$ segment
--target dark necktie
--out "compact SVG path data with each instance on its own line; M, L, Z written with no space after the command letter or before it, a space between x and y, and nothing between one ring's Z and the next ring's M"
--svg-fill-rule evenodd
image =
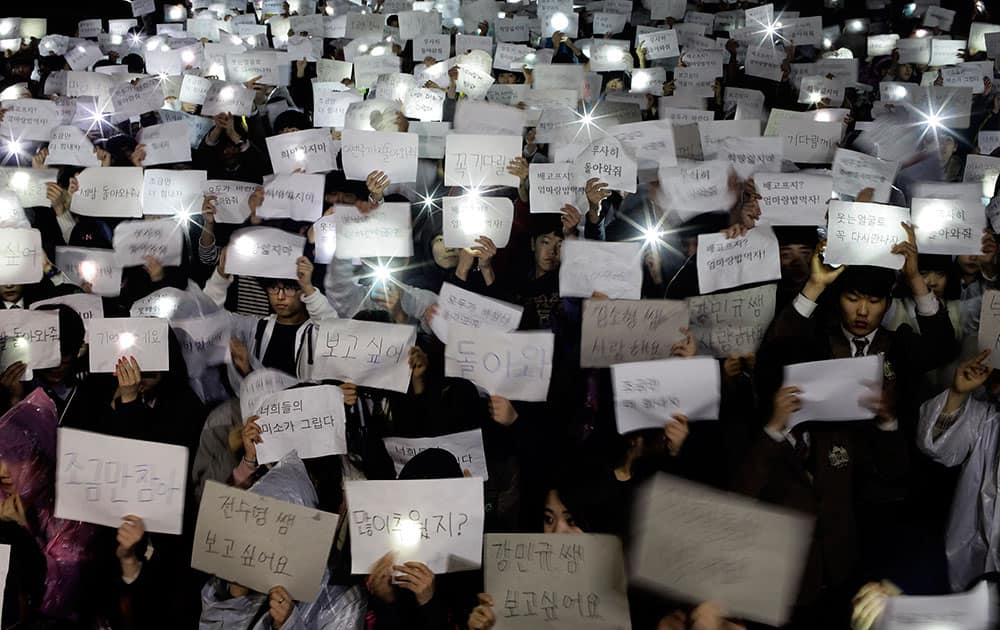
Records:
M856 350L853 356L856 357L861 357L865 356L865 349L869 343L868 339L864 338L854 338L853 342L856 348Z

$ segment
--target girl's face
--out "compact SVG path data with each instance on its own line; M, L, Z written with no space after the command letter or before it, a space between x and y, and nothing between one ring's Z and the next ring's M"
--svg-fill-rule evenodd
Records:
M947 275L939 271L921 271L921 275L925 281L929 290L933 292L937 298L943 300L943 296L947 286Z
M543 533L584 533L576 524L573 517L565 506L561 501L556 490L550 490L547 496L544 509Z
M459 250L455 248L449 248L444 245L443 235L436 235L432 242L432 253L435 263L440 267L444 269L451 269L457 267L459 255Z
M912 67L908 64L901 64L898 68L898 78L904 81L908 81L912 78L913 72Z

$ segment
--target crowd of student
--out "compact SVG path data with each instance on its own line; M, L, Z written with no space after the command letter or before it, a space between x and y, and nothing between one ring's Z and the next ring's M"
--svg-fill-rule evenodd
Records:
M343 483L353 479L439 479L463 476L463 468L448 451L434 448L412 458L397 477L382 438L438 436L481 429L490 478L485 483L485 532L607 533L619 536L628 550L633 493L643 481L662 471L816 516L816 522L789 628L872 628L888 598L902 593L934 595L965 591L999 567L996 380L977 338L983 295L998 282L994 227L984 230L981 255L920 255L912 230L890 250L906 259L901 270L824 264L822 232L812 225L775 228L781 250L776 315L755 353L718 357L722 397L718 421L690 422L683 414L663 415L663 428L618 434L609 369L580 367L581 299L560 297L560 249L568 239L635 240L652 219L665 233L644 249L642 298L682 299L698 295L697 236L723 230L734 238L756 228L762 215L752 180L729 177L733 204L682 222L658 201L656 177L641 178L636 194L610 189L598 176L585 182L585 205L568 198L562 214L531 214L528 191L529 164L549 162L557 147L536 143L534 128L524 129L523 154L506 167L522 184L489 193L512 199L516 213L507 247L483 236L474 248L446 248L440 206L425 203L426 191L443 190L443 161L422 158L417 183L397 183L378 170L362 181L348 180L340 170L325 173L324 208L353 204L364 213L392 201L412 203L412 259L315 262L316 238L309 222L257 217L264 188L250 196L244 225L217 222L213 195L187 222L182 262L171 267L154 258L123 270L120 293L103 298L104 316L128 316L134 302L170 287L189 316L224 309L234 314L226 361L192 377L172 332L169 371L152 372L125 356L112 374L89 373L84 320L67 304L42 306L58 312L61 364L32 372L16 360L0 373L0 541L13 548L2 610L3 628L491 628L503 614L502 594L484 594L481 572L434 575L423 563L397 564L389 553L365 575L351 575L350 538L340 531L331 550L320 596L312 602L295 601L280 583L261 593L190 568L194 521L205 481L212 480L344 516L347 512ZM348 454L259 465L260 425L240 412L240 382L254 370L273 369L311 383L312 327L328 317L416 325L417 343L409 350L410 388L405 394L338 382L346 407ZM54 517L56 432L61 427L188 447L191 463L182 535L148 534L141 518L127 514L117 530ZM552 330L555 350L548 401L527 403L489 394L468 380L444 375L445 342L431 332L444 282L524 308L519 330ZM719 121L737 115L725 97L728 88L759 89L768 108L805 111L824 107L849 109L840 146L863 150L856 127L885 114L878 83L886 81L925 85L937 68L898 62L898 53L861 59L842 102L800 104L789 68L844 50L835 35L826 47L786 44L781 81L748 76L737 60L740 43L730 38L714 97L691 99ZM256 96L253 116L216 115L189 162L165 168L205 170L209 178L263 185L272 171L264 138L312 128L314 62L300 61L285 88L250 82ZM57 181L47 184L49 205L24 208L24 216L42 235L45 275L39 283L0 285L0 309L29 309L37 302L92 290L55 266L57 246L111 249L116 219L77 215L73 206L80 167L60 166ZM788 425L803 392L781 378L784 365L874 355L883 358L884 385L870 400L871 416L854 421ZM1000 131L1000 87L991 73L973 98L969 126L929 135L897 176L891 201L907 206L912 181L962 182L965 157L978 152L979 131ZM822 17L825 28L864 18L868 32L965 38L972 23L991 21L983 2L941 2L956 11L948 28L921 25L926 3L825 1L774 7ZM235 276L226 271L227 246L235 229L267 225L308 237L294 279ZM680 601L633 586L628 592L634 629L761 627L752 620L730 618L722 602ZM47 98L46 79L66 66L64 59L27 37L1 60L0 98ZM140 128L161 122L159 111L90 130L101 166L142 166L146 149L135 139ZM646 67L645 50L633 46L638 27L676 28L682 19L651 20L648 3L636 2L624 31L610 38L630 41L636 67ZM588 64L587 52L559 31L533 45L553 49L552 64ZM3 165L45 166L46 143L18 143ZM602 91L581 108L629 90L630 72L604 72ZM143 47L96 62L144 72ZM444 87L446 122L461 99L456 66ZM149 38L165 14L158 1L158 12L143 16L129 34ZM499 85L532 82L529 67L493 73ZM419 72L408 42L391 42L405 72ZM687 330L670 356L694 357L699 346ZM578 8L580 38L589 36L596 2ZM711 14L753 6L704 2L688 10ZM326 38L323 56L340 59L349 40ZM534 5L503 4L507 17L536 14ZM410 122L400 113L379 129L407 131ZM642 120L657 120L658 97L642 104ZM389 264L391 279L372 283L372 267ZM197 113L197 108L168 97L163 108ZM993 221L1000 199L996 191L981 210ZM224 23L253 7L222 8ZM217 8L195 0L191 17ZM986 52L964 52L966 60L987 60ZM678 57L660 61L672 77ZM854 199L871 201L874 190L864 188ZM476 33L491 36L494 26L484 21ZM669 79L663 94L677 96Z

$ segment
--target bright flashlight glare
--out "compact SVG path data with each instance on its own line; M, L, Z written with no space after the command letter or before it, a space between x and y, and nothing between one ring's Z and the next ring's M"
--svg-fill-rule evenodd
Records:
M110 40L111 44L116 46L122 44L123 40L122 36L117 34L113 34L115 35L111 35Z
M234 96L234 88L231 86L225 86L220 90L219 95L220 99L226 101L231 100Z
M325 13L330 16L334 15L334 9L333 7L327 6L325 9Z
M131 44L135 45L139 45L142 44L142 36L137 33L133 33L130 37Z
M28 341L25 337L18 337L14 342L14 347L19 349L23 349L29 346Z
M436 207L436 202L433 196L425 196L420 200L423 205L424 209L430 209Z
M569 19L563 12L555 12L550 19L550 26L556 31L561 31L569 26Z
M917 29L914 33L914 37L921 38L926 37L929 33L926 29Z
M460 17L455 17L452 22L454 27L460 27L464 24L464 20Z
M159 45L160 44L159 40L155 39L152 39L146 43L146 48L148 51L152 51L156 49Z
M932 113L925 116L925 124L931 129L937 129L943 126L940 117L936 114Z
M244 42L243 41L239 36L233 35L230 40L232 45L240 45Z
M85 47L81 45L82 46L78 46L76 50L81 53L85 53L86 52L86 48Z
M160 48L160 51L163 52L169 52L170 50L170 46L164 43Z
M123 351L135 346L136 338L134 334L127 332L123 332L119 337L118 342L119 350Z
M255 244L253 238L247 235L244 235L235 240L235 249L240 255L247 256L252 255L255 248Z
M652 245L658 242L662 236L662 232L655 228L646 228L643 232L643 238L646 245Z
M13 205L6 199L0 198L0 219L8 219L13 218L15 209Z
M93 282L97 275L98 269L97 263L93 261L82 261L79 266L79 273L83 280L89 283Z
M650 80L649 75L645 74L638 74L633 76L632 82L631 86L633 90L642 90L649 86Z
M186 64L192 64L195 60L195 53L191 50L188 49L183 51L181 55L182 61Z
M384 46L377 46L372 48L370 52L371 56L382 56L385 54L386 50Z
M399 523L399 544L403 547L414 547L418 545L421 535L421 528L419 522L407 519L403 520Z
M822 95L819 91L814 91L809 93L808 97L810 103L819 103L822 99Z
M175 298L167 296L163 296L156 299L155 307L158 317L164 318L168 318L172 316L177 305L177 301Z
M832 40L829 38L823 38L823 47L824 49L828 49L832 48L833 44Z
M19 171L10 176L9 183L10 187L19 190L26 190L30 182L30 176L27 172Z
M184 15L184 8L180 6L173 6L168 9L168 15L169 19L173 20L177 20L181 19Z
M625 55L625 51L620 48L615 47L608 50L607 55L608 60L614 63L619 62L623 60Z
M847 26L848 31L853 32L862 32L864 29L864 22L861 20L854 20L849 22Z
M5 20L0 23L0 35L6 35L10 33L13 28L13 23L9 20Z
M895 99L904 99L907 95L907 91L905 87L901 86L894 86L893 91L892 89L892 94Z
M358 46L358 52L361 53L366 53L369 49L368 45L364 44L362 44Z
M295 152L294 157L295 161L301 162L306 160L306 154L303 149L299 149Z
M466 235L475 236L481 235L485 232L486 222L486 218L483 212L477 208L465 208L460 212L459 219L462 230Z
M379 282L384 284L392 280L392 273L391 269L382 263L380 263L373 269L373 277Z
M949 208L943 205L935 205L928 208L921 213L920 228L930 232L935 232L944 226L947 222L950 215Z
M20 155L24 153L24 147L22 143L18 140L8 140L6 143L6 151L10 154L15 154Z

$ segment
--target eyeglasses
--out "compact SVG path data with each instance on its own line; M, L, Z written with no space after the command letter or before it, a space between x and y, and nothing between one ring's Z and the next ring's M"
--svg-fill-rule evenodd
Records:
M302 289L299 287L291 287L283 285L276 285L272 286L268 286L266 290L269 295L276 296L280 294L283 294L287 296L293 294L298 293Z

